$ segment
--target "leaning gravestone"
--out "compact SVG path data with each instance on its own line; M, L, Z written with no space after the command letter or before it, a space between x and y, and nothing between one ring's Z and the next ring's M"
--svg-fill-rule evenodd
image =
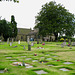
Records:
M9 44L9 37L7 40L7 44Z
M75 46L75 42L72 42L72 46Z

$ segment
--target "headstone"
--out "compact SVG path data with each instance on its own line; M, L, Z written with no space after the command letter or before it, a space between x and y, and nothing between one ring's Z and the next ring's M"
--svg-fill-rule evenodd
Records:
M13 37L12 39L12 44L13 42Z
M20 40L19 39L18 44L20 44Z
M63 45L66 46L66 42L63 42Z
M25 50L25 45L24 48Z
M34 46L34 43L32 41L31 46Z
M29 36L27 39L28 45L29 43Z
M7 40L7 44L9 44L9 37Z
M37 40L37 44L39 44L39 40Z
M75 42L72 42L72 46L75 46Z
M2 41L1 39L0 42Z
M10 46L12 46L12 42L10 42Z

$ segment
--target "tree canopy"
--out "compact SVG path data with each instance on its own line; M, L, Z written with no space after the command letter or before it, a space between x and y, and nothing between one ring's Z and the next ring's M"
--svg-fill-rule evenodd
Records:
M55 36L55 40L57 40L58 34L59 32L61 36L63 34L64 34L68 36L73 36L75 31L75 21L74 14L70 13L67 9L66 10L64 6L60 4L56 4L56 2L54 1L50 1L52 2L46 3L46 4L42 6L42 8L36 17L35 16L36 20L35 22L36 26L33 28L39 28L39 34L43 36L54 34Z
M17 0L0 0L0 2L3 1L11 1L19 3L19 1Z
M13 38L17 36L17 23L15 22L15 18L12 14L11 18L11 22L6 21L5 19L1 20L0 21L0 37L2 35L3 36L5 41L8 39L6 38Z

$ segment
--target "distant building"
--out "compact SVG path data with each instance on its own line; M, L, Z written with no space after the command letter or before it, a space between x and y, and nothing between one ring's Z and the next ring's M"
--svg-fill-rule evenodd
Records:
M27 37L25 36L33 30L29 29L23 28L18 28L18 33L16 38L17 42L18 40L25 41L26 41Z

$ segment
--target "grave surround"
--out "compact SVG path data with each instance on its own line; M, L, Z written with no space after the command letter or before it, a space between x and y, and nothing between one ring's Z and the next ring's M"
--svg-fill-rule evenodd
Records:
M36 72L38 74L46 74L48 73L42 70L38 70L40 71L33 71Z

